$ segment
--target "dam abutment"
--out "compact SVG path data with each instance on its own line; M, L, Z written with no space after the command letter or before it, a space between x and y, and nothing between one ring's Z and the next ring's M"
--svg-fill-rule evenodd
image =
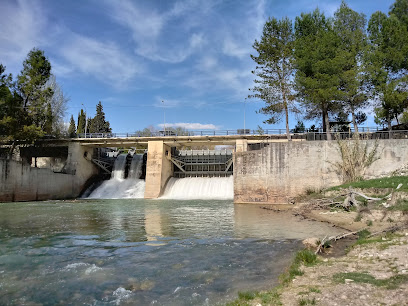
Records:
M4 202L15 201L28 201L58 199L68 199L78 197L84 187L87 180L92 176L98 173L97 168L92 163L90 159L92 156L92 149L84 147L77 143L73 142L69 142L65 144L68 150L61 150L61 147L51 147L50 152L56 152L55 154L47 153L47 157L33 157L33 159L41 159L47 167L41 168L36 162L29 163L27 156L22 156L21 160L0 159L0 201ZM63 165L54 169L49 167L51 159L54 163L56 159L64 159ZM58 157L60 151L64 151L63 156ZM48 155L55 155L53 158Z
M308 190L320 190L341 184L342 180L341 174L337 173L334 164L341 159L336 141L308 141L294 142L271 142L255 150L237 151L234 155L234 203L243 203L288 204L294 203L294 198L304 193ZM378 159L371 166L366 169L364 178L368 179L386 176L408 164L408 141L401 139L395 140L387 139L385 140L361 140L364 146L367 141L369 150L378 144L377 155Z

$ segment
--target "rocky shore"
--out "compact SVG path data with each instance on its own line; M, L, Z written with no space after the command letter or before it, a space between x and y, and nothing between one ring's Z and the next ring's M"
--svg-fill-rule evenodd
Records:
M252 294L241 294L239 299L235 301L230 305L381 305L408 305L408 216L406 194L402 193L396 197L390 196L383 201L366 201L360 198L360 205L346 209L340 205L325 205L321 203L330 202L345 190L304 197L302 204L298 204L293 208L292 212L299 217L329 223L342 229L345 234L354 233L336 241L327 237L312 237L305 242L305 247L309 247L308 256L313 257L320 245L320 250L316 258L298 266L291 265L281 278L281 285L269 291ZM320 244L324 238L328 242ZM340 203L346 202L343 196ZM378 194L385 191L381 189Z

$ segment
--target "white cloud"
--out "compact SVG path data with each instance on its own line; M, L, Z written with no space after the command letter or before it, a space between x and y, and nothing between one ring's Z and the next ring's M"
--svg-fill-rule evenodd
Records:
M8 64L11 63L13 65L19 63L20 65L30 50L43 44L44 40L43 35L48 32L45 27L46 21L44 10L41 6L38 1L19 0L17 1L0 1L0 59L5 61L4 64Z
M204 35L198 31L194 31L190 32L191 26L185 23L184 19L193 20L185 17L189 14L201 14L209 9L210 5L206 4L202 4L202 1L192 1L176 2L170 10L161 13L154 10L141 7L140 3L125 0L117 2L105 1L106 5L110 8L113 14L109 16L119 24L130 30L133 40L136 45L135 50L136 54L151 60L169 63L180 63L202 48L207 43ZM170 34L173 39L172 43L167 43ZM183 28L183 31L178 30Z
M118 88L125 87L128 81L132 79L136 74L140 73L144 70L141 65L136 64L134 59L123 51L118 45L112 42L102 42L95 39L72 33L66 33L64 43L61 47L60 52L62 56L68 63L72 67L76 70L88 75L91 75L97 79L106 83L111 84Z
M235 41L230 37L229 37L225 39L223 46L223 53L227 55L236 57L240 58L240 59L244 57L249 56L250 52L250 48L242 47L242 43L237 43L239 42Z
M165 127L171 127L175 128L179 127L183 128L187 130L218 130L221 128L220 127L213 124L209 124L193 123L167 123L166 122ZM164 124L160 124L158 125L160 128L164 128Z

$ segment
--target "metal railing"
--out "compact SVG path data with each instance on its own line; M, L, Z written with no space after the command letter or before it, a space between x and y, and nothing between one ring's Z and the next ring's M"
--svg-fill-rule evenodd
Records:
M127 133L81 133L77 135L77 138L107 138L156 137L192 136L231 136L244 135L277 136L280 138L286 137L286 129L266 129L262 131L246 129L239 129L237 130L215 130L183 131L180 133L172 132L174 131L163 133L163 131L146 133L139 132ZM361 127L359 130L359 134L369 139L396 139L407 138L408 130L397 130L387 131L381 130L377 127L372 128L366 127ZM292 139L304 139L309 141L318 140L327 140L327 133L319 129L297 133L291 132ZM333 139L338 136L342 139L347 139L351 137L355 134L354 129L351 129L346 132L334 130L330 133Z

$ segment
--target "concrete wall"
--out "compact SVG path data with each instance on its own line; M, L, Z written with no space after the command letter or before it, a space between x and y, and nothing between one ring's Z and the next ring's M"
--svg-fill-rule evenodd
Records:
M68 160L64 170L67 173L54 173L51 169L37 168L33 167L26 163L4 159L0 159L0 201L26 201L73 198L78 196L88 178L97 173L97 170L90 160L92 153L92 149L87 149L76 143L71 143L69 146Z
M162 193L168 180L173 174L173 169L171 161L169 159L171 153L171 149L169 146L165 145L163 141L149 141L148 146L148 152L146 170L145 199L154 198L158 198Z
M234 156L234 203L290 203L295 196L303 193L308 189L320 189L341 184L343 178L336 173L333 163L341 159L335 141L318 141L312 142L271 143L266 147L257 151L236 152ZM385 175L400 168L408 163L408 140L379 140L379 159L366 170L365 178L373 178ZM369 141L369 146L373 147L374 141Z

